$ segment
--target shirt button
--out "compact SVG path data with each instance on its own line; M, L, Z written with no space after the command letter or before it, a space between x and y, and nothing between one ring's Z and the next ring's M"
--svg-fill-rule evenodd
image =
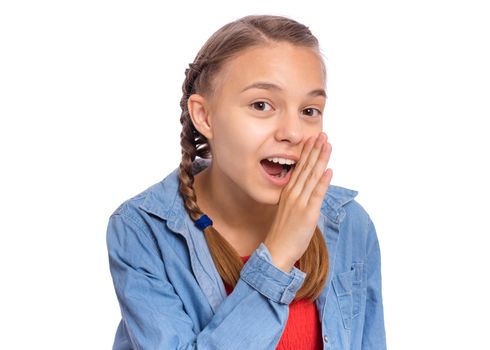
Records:
M328 343L328 338L325 334L323 338L325 343Z

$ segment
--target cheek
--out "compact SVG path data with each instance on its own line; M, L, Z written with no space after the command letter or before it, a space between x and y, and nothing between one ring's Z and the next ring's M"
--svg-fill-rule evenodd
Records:
M312 137L316 138L319 134L319 133L323 131L322 125L319 122L318 124L308 125L304 130L304 136L303 140L305 143L307 139L308 141L308 138Z
M214 142L216 150L216 154L219 158L236 159L243 163L247 163L252 160L257 161L259 151L261 146L267 138L268 132L266 127L258 120L248 117L234 115L225 120L220 121L219 125L215 124L214 133Z

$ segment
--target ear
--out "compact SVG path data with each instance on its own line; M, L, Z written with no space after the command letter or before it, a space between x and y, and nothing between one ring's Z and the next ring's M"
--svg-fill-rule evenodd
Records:
M192 94L188 99L187 104L188 110L193 124L196 129L209 140L213 138L212 130L209 105L206 99L202 95L196 94Z

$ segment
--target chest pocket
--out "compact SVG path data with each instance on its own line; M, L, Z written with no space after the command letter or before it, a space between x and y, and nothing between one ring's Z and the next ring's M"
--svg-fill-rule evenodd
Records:
M352 319L358 317L360 313L362 300L362 282L364 265L361 261L360 263L353 263L350 270L348 271L336 274L332 279L333 287L336 295L345 329L351 329Z

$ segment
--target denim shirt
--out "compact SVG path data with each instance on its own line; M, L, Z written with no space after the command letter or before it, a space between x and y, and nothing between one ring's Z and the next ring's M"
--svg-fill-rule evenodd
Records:
M228 297L223 282L212 260L203 232L196 227L186 211L178 189L178 167L160 182L121 204L110 217L107 230L107 243L110 269L122 316L116 334L113 349L254 349L276 349L288 319L289 305L304 282L305 273L294 266L288 274L273 265L270 253L262 242L242 268L238 282ZM380 249L374 225L366 211L354 199L358 192L330 184L320 211L318 225L326 240L330 264L328 278L321 294L315 301L322 328L323 349L338 350L343 349L386 350L381 284ZM197 158L193 164L193 174L197 173L209 165L209 160Z

